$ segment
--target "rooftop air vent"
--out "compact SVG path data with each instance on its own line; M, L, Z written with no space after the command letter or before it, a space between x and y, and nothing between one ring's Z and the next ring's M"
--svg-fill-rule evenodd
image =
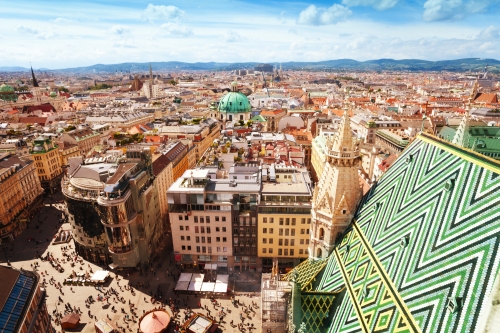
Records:
M449 297L447 303L447 309L452 313L458 312L461 308L463 303L463 299L460 297Z

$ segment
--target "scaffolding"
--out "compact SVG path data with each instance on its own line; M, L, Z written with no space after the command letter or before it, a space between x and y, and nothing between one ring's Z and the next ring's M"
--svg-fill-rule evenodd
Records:
M287 281L281 281L277 265L277 261L276 257L273 261L273 268L272 273L262 274L261 299L262 332L282 333L285 332L286 324L286 313L289 299L291 292L292 284Z

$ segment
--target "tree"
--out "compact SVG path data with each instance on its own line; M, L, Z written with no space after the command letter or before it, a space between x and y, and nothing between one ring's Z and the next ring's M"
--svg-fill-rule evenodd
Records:
M58 88L59 93L60 92L63 92L68 93L69 91L68 89L62 86Z
M177 83L174 79L170 79L172 80L168 81L168 83L174 86L178 84Z

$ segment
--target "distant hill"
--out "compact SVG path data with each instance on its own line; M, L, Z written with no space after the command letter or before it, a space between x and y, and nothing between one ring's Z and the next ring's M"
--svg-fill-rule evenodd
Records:
M30 68L28 68L17 66L0 66L0 72L25 72L30 70ZM37 69L33 69L36 71L48 71L51 69L44 68L41 68Z
M364 61L358 61L350 59L344 59L330 60L315 62L286 62L282 63L283 69L328 70L396 70L419 71L454 71L459 72L470 71L482 71L487 64L490 72L500 73L500 61L493 59L467 58L465 59L434 61L430 61L415 59L405 59L401 60L387 59L383 59ZM174 61L166 62L151 62L154 71L176 71L197 70L214 71L244 69L249 69L257 66L258 62L231 63L215 62L202 62L190 63ZM133 63L107 64L99 64L83 67L60 69L54 70L55 72L80 73L86 73L90 72L101 73L112 73L117 71L126 73L145 72L149 70L150 63ZM0 72L27 71L29 68L17 67L0 67ZM48 71L47 69L38 69Z

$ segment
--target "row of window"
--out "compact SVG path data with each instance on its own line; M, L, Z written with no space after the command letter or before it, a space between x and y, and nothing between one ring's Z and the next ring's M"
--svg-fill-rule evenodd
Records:
M295 229L285 228L286 229L280 228L279 229L279 236L295 236ZM274 230L273 228L263 228L262 231L263 234L270 233L268 234L273 234ZM309 234L309 229L301 229L301 234Z
M199 236L195 236L196 243L200 243L201 240L201 243L212 243L212 237ZM190 236L181 236L181 241L189 241L191 240ZM221 242L221 237L215 237L216 242ZM222 242L227 242L227 238L226 237L222 237Z
M279 218L279 225L291 225L296 225L296 218ZM301 218L301 224L306 224L311 224L311 218ZM265 223L274 223L274 218L272 217L269 218L269 221L267 217L264 217L262 221Z
M278 255L290 256L294 256L295 255L294 250L295 249L278 249ZM268 254L273 254L273 248L262 248L262 253L265 254L270 253ZM304 250L300 248L299 253L300 254L304 254Z
M212 253L212 247L200 246L196 246L196 252L199 253ZM216 247L215 249L216 251L214 252L220 252L218 253L227 252L228 248L226 247ZM183 251L184 250L191 251L192 247L190 246L184 246L184 245L181 247Z
M210 223L211 221L211 220L210 216L203 217L201 216L194 216L194 222L197 223ZM219 217L220 216L215 216L215 222L220 222L218 221L225 222L226 222L226 218L225 216ZM189 216L187 215L184 216L180 215L179 214L179 219L180 221L185 220L189 220Z
M211 233L211 227L199 226L201 227L195 226L195 233ZM215 227L215 232L226 232L226 227ZM182 231L190 231L189 226L179 226L179 229Z

